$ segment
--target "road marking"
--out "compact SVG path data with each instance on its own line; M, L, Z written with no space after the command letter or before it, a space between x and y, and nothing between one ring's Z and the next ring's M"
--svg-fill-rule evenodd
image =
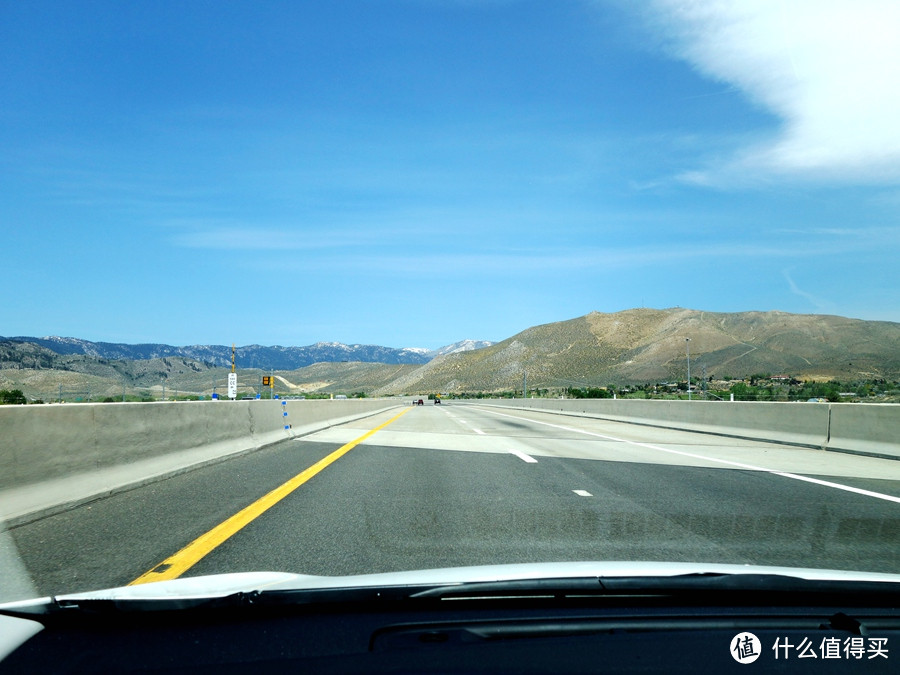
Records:
M458 418L451 415L456 421L469 427L475 434L482 435L487 435L483 431L479 429L472 426L471 423L464 419Z
M589 492L585 490L579 489L574 489L573 492L579 496L584 497L592 497L593 495Z
M358 445L408 412L412 408L408 408L354 440L344 445L330 454L199 537L182 549L133 581L128 585L134 585L177 578L193 566L213 550L313 477Z
M527 463L537 463L536 459L520 451L514 449L510 449L509 452Z
M525 418L530 422L571 432L623 443L671 454L712 462L743 469L762 472L845 491L900 504L900 497L885 494L801 475L733 461L665 448L651 444L634 441L542 421ZM519 420L523 418L480 408L483 412Z

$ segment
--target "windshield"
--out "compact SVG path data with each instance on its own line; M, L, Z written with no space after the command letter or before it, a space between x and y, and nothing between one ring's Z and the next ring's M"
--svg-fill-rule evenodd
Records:
M0 198L6 287L0 309L0 601L236 572L349 575L495 564L625 561L758 565L900 573L900 284L897 272L900 192L900 8L889 2L723 2L312 0L297 2L6 2L0 8Z

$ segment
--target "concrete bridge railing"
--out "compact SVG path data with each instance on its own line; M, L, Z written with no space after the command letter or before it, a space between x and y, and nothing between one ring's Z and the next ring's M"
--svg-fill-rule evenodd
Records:
M0 406L0 519L10 525L101 496L111 494L334 425L365 417L407 403L389 399L353 399L345 400L270 400L201 402L71 404L33 406Z
M724 402L624 399L495 399L479 403L593 417L616 421L793 445L900 459L900 404L848 404L755 402Z

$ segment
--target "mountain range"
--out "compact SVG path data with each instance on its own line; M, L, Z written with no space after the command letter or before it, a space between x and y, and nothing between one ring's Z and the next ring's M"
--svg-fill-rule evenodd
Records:
M249 388L257 386L260 376L274 369L279 390L285 393L362 392L371 395L441 392L493 392L520 389L525 376L530 389L639 384L685 380L689 356L692 376L725 380L763 374L784 375L803 380L897 380L900 376L900 323L862 320L826 315L791 314L777 311L720 313L680 308L661 309L635 309L614 313L593 312L582 317L531 327L498 343L465 340L434 351L322 342L305 347L249 346L236 348L239 379ZM224 376L231 366L231 347L219 346L122 345L65 338L0 338L0 389L19 388L35 398L60 390L88 390L94 394L131 387L159 393L159 389L203 394L223 385Z
M435 350L416 348L394 348L371 345L348 345L337 342L320 342L307 346L272 346L250 345L235 348L235 360L242 368L259 369L291 370L322 362L357 362L395 364L424 364L437 356L489 346L492 342L464 340ZM103 359L148 360L172 357L188 358L212 366L231 367L231 348L223 345L206 345L174 346L166 344L132 344L97 342L68 337L20 337L0 338L0 342L35 344L59 355L85 355Z

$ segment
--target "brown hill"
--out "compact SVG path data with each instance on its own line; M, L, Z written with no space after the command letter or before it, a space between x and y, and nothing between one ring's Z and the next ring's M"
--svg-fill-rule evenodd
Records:
M803 379L849 379L896 378L900 372L900 323L876 322L823 315L801 315L776 312L715 313L679 308L662 310L636 309L610 314L592 313L584 317L532 327L502 342L476 351L439 357L374 393L381 394L426 391L495 391L521 388L523 373L527 372L529 387L602 386L609 383L624 384L686 379L686 338L690 338L692 374L716 377L744 377L759 373L788 374Z
M210 395L214 389L224 396L229 368L216 367L209 363L185 357L165 357L150 359L108 359L82 354L57 354L44 347L27 342L7 341L0 343L0 389L21 389L29 399L54 400L102 400L107 397L120 400L124 392L130 398L170 398L176 395ZM417 367L413 364L385 364L362 362L316 363L296 370L275 370L276 380L275 392L280 394L299 395L311 392L345 393L368 392L384 386ZM256 395L262 376L270 374L270 370L238 368L239 391L241 395Z
M594 312L579 318L532 327L504 341L485 348L440 356L421 366L350 362L321 363L290 371L275 371L278 394L364 392L370 395L422 394L434 392L485 392L521 389L523 373L527 372L529 388L557 388L686 380L686 341L690 337L692 375L741 378L756 374L785 374L801 379L834 379L845 381L900 378L900 324L821 315L803 315L775 312L715 313L676 308L663 310L637 309L608 314ZM20 388L31 398L76 400L83 397L120 397L124 392L159 398L164 388L168 398L177 392L209 395L214 385L222 395L228 369L186 357L168 357L144 360L109 360L81 354L59 355L32 343L0 342L0 389ZM242 394L254 393L265 370L239 369Z

